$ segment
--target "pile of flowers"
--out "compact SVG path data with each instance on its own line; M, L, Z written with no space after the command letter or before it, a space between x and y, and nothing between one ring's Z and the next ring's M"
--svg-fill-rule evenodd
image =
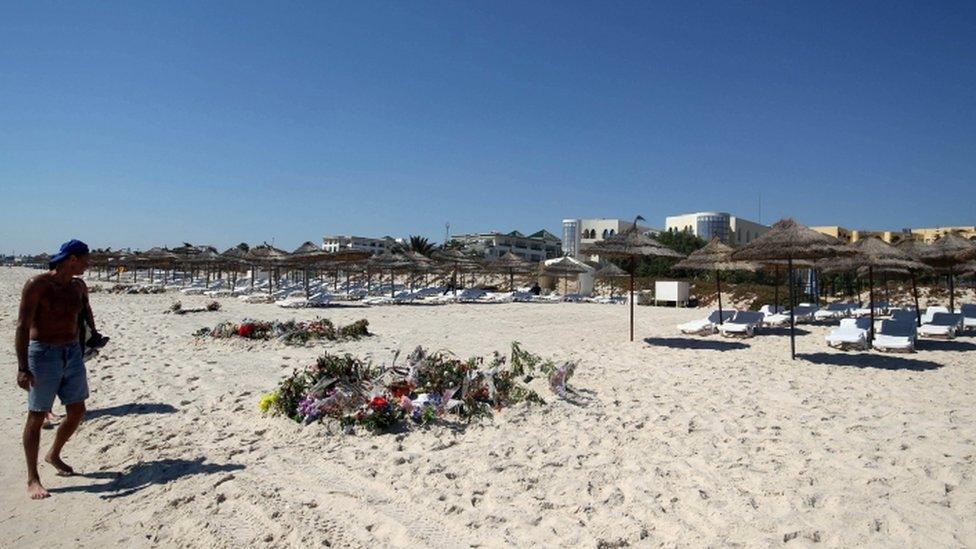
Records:
M265 340L274 339L287 344L302 344L314 340L326 340L331 341L357 339L370 335L368 328L368 322L365 318L348 325L336 327L329 319L316 319L311 321L262 321L246 320L239 324L231 322L225 322L218 324L213 328L202 328L193 334L198 337L228 338L237 337L258 340Z
M106 290L108 293L121 294L156 294L165 293L166 289L162 286L148 285L135 285L117 284Z
M180 314L180 315L189 313L208 312L219 311L222 305L216 301L209 302L205 307L199 308L184 309L180 301L177 301L166 311L167 313Z
M566 385L576 369L576 362L557 363L526 352L515 341L509 358L496 352L489 358L460 359L448 352L429 353L420 346L408 356L404 364L379 367L349 355L324 355L308 368L295 372L280 383L276 390L262 397L258 407L262 413L285 416L304 424L320 421L337 422L348 431L360 426L374 432L387 432L411 424L423 425L453 417L464 421L491 416L495 411L522 402L544 404L544 400L528 385L535 377L546 376L552 391L563 398L571 390Z

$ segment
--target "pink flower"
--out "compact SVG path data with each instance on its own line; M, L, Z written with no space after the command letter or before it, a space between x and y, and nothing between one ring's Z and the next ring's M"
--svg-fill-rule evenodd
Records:
M405 395L400 397L399 403L401 407L406 413L410 413L413 409L413 405L411 400Z

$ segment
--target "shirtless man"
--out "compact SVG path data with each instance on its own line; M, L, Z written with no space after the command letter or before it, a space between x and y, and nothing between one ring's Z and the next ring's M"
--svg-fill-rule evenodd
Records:
M85 402L89 395L86 372L83 360L83 350L79 343L79 316L87 299L87 288L82 280L75 278L88 268L88 246L79 241L72 240L62 245L59 253L50 259L50 271L30 279L23 289L15 340L18 363L17 384L28 392L28 417L23 433L23 440L28 472L27 493L33 500L49 497L49 493L41 484L37 467L41 430L57 395L66 408L66 416L57 429L55 440L44 460L57 470L57 475L68 476L75 472L61 458L61 450L80 424L86 411Z

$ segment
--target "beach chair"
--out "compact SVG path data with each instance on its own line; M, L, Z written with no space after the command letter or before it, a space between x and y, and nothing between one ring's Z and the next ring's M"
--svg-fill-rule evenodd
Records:
M914 352L915 348L916 332L916 327L914 322L884 320L880 322L880 329L876 331L872 346L879 351L891 351Z
M763 315L763 325L769 327L778 327L787 326L789 323L789 318L788 314L785 314L785 308L781 306L762 305L759 312Z
M719 319L719 311L717 310L711 312L707 318L692 321L679 325L678 328L683 334L700 335L707 335L715 333L720 324ZM722 313L722 321L726 322L732 319L737 311L733 310L724 310Z
M891 311L891 320L902 322L916 323L917 319L915 310L907 309L895 309Z
M848 316L851 309L854 308L853 304L847 303L831 303L824 308L820 309L815 312L813 317L814 321L826 321L838 319L841 319Z
M925 309L922 315L922 323L925 324L930 323L936 313L948 313L950 312L947 307L939 306L930 306Z
M939 312L933 314L931 322L924 323L918 329L918 334L923 336L953 339L957 333L962 315L953 313L943 313Z
M802 305L798 305L793 311L794 323L807 323L813 321L815 313L820 309L815 306L807 304Z
M963 329L972 329L976 328L976 305L972 304L961 305L961 313L963 317Z
M850 318L845 318L840 320L840 326L825 337L829 347L844 348L848 348L852 347L866 350L868 347L868 332L870 328L870 319L860 318L856 319Z
M731 320L723 324L719 325L718 329L722 335L727 337L738 336L751 337L758 331L764 320L765 315L761 312L743 311L737 311Z

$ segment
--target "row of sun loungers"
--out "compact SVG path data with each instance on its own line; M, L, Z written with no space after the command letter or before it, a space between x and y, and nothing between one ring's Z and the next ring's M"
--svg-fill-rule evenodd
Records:
M871 319L866 317L847 318L842 316L853 309L837 306L826 310L835 318L839 318L840 325L826 336L827 345L837 348L866 350L871 347L885 351L914 351L917 337L953 338L962 331L976 327L976 305L963 305L959 313L949 313L945 307L930 307L923 316L922 327L916 325L916 314L914 310L900 309L888 309L889 318L876 320L873 341L870 336ZM678 329L684 334L695 335L710 335L716 333L729 337L752 337L764 327L781 326L784 315L788 326L789 315L771 306L764 306L759 312L745 311L723 311L720 320L719 311L712 311L708 317L679 325ZM817 318L817 309L805 305L794 308L794 318L810 321ZM832 318L825 314L820 319Z

